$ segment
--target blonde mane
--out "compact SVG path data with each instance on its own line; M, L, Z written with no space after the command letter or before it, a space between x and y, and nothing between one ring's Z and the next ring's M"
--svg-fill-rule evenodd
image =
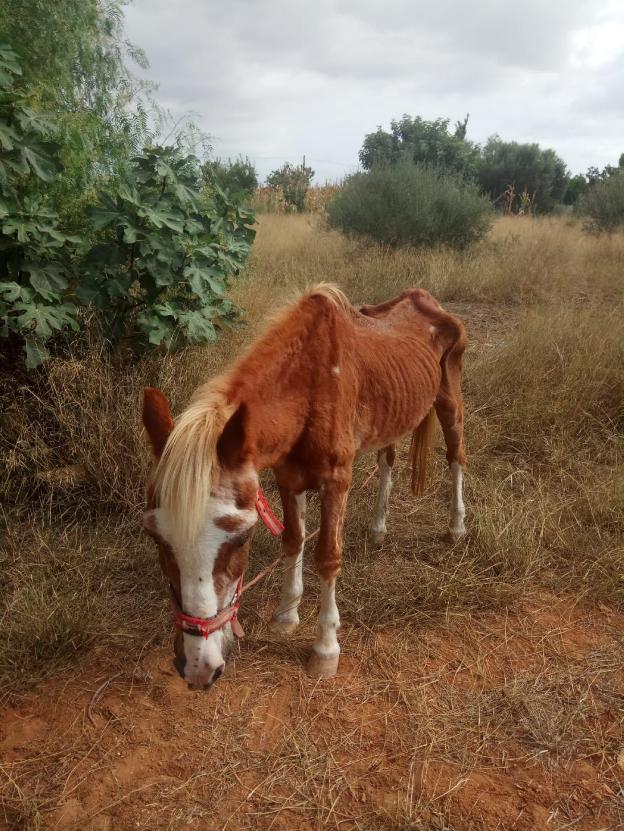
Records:
M188 406L176 421L150 482L156 503L167 511L171 531L177 544L190 545L197 536L210 494L214 469L217 464L217 444L227 422L239 404L228 395L231 379L239 365L263 342L270 338L283 321L293 314L298 306L312 296L323 295L344 310L351 309L348 299L334 284L323 283L306 290L292 303L281 309L274 315L265 334L255 339L247 351L228 372L197 388Z
M167 511L172 533L176 541L183 545L191 544L197 535L211 490L213 469L217 463L217 443L228 420L235 412L236 404L228 402L226 394L226 377L222 376L197 388L186 409L176 421L152 478L153 493L158 505Z

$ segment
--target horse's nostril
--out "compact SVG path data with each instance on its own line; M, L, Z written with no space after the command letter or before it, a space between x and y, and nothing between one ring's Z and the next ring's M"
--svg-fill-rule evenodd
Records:
M225 663L222 664L222 665L215 670L213 675L212 682L213 683L223 674L225 667Z

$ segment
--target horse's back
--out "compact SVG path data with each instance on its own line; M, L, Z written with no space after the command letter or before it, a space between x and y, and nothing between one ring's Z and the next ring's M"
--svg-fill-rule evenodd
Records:
M360 315L379 321L386 330L405 331L409 329L416 335L420 335L433 346L440 356L450 348L461 344L464 348L467 340L464 326L460 318L446 311L430 293L424 289L414 287L406 290L395 298L382 303L365 305L360 308Z

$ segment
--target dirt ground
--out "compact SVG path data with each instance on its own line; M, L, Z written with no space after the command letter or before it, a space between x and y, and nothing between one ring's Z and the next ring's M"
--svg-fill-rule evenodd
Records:
M260 623L231 662L223 679L208 694L189 692L172 667L168 648L147 649L135 666L124 666L119 655L94 656L69 673L44 684L2 713L0 748L6 768L37 809L38 827L54 829L166 829L180 826L207 829L305 829L328 828L391 829L612 829L624 827L623 615L543 594L511 612L452 619L407 634L392 627L363 633L347 626L342 634L343 655L338 678L315 683L301 669L312 624L312 603L306 610L302 633L283 645ZM6 814L5 828L28 827L35 817Z
M337 678L314 682L303 671L316 617L314 591L303 598L300 629L286 642L272 633L267 623L277 598L277 580L272 576L262 589L247 596L241 617L247 632L222 678L209 693L190 692L172 667L170 646L162 646L163 631L156 631L139 650L94 649L75 664L14 700L0 712L0 766L5 784L0 829L231 829L300 831L324 828L370 831L507 831L614 831L624 825L624 615L606 605L534 588L508 607L482 612L451 610L433 615L371 619L338 591L338 606L347 609L340 639L343 652ZM470 319L471 336L487 349L514 323L508 311L483 304L447 304L448 308ZM379 570L394 568L390 549L361 568L361 580L375 580ZM314 585L312 570L306 566L306 587ZM448 571L457 567L450 552Z

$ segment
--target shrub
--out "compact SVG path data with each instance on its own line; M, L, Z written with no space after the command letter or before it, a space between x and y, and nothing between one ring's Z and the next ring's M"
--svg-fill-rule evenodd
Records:
M624 172L615 172L605 180L596 182L580 197L577 206L578 213L589 218L591 222L590 228L600 231L613 231L624 226Z
M68 301L67 290L73 275L73 257L76 240L63 233L57 217L37 191L41 182L50 183L62 168L59 159L59 146L51 140L58 128L55 119L31 109L17 83L21 70L16 55L8 46L0 44L0 336L7 347L23 347L28 369L38 365L47 355L46 343L53 335L66 327L78 328L75 305Z
M247 158L240 157L234 160L230 159L224 160L218 158L207 162L202 167L202 176L209 186L216 184L234 194L243 194L248 197L258 186L258 178L254 164Z
M215 184L209 194L198 192L199 161L176 147L152 147L133 159L125 178L110 182L111 191L99 193L99 203L90 207L93 228L84 227L85 234L98 239L85 257L86 243L66 233L42 192L42 183L51 183L63 168L59 161L60 145L50 140L58 131L57 119L31 109L16 81L22 73L15 52L0 43L0 340L11 367L23 348L29 370L49 357L48 344L66 328L79 329L79 306L96 306L109 342L125 341L137 352L162 343L171 348L187 343L214 342L219 325L236 317L237 310L225 296L229 279L239 271L247 258L254 232L250 227L254 215Z
M134 159L132 169L116 193L101 193L99 203L91 207L90 214L97 229L109 229L108 237L93 247L86 260L85 276L77 294L84 303L92 302L101 310L107 336L111 341L126 340L135 352L161 344L173 349L185 343L213 342L222 323L235 318L237 309L225 296L229 278L238 273L246 260L255 232L249 227L254 214L235 202L215 184L210 195L203 195L195 189L199 176L199 161L174 147L152 147Z
M374 168L369 172L356 174L348 178L344 186L328 206L329 225L349 234L366 236L378 242L394 246L406 244L426 245L445 244L460 248L480 239L486 234L491 224L492 210L489 201L479 193L476 185L467 182L457 175L446 172L438 168L402 161L395 165Z

